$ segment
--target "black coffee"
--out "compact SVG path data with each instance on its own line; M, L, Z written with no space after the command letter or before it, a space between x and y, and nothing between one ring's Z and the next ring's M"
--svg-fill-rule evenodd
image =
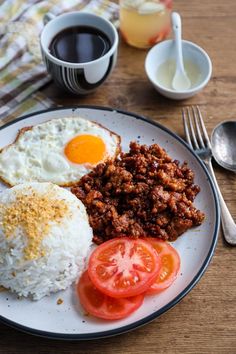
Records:
M53 39L49 46L49 50L52 55L59 59L63 61L77 63L82 63L92 61L101 57L107 53L111 47L111 44L106 34L99 30L95 28L87 26L75 26L63 30L56 35Z

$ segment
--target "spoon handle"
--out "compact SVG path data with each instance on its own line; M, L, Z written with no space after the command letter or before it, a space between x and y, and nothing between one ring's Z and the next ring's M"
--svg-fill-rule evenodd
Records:
M172 28L174 32L176 47L177 52L178 54L176 57L177 63L177 67L179 67L182 72L184 72L184 68L182 50L182 32L181 27L182 29L181 23L181 19L180 15L176 12L173 12L171 17L172 19Z
M214 171L212 166L211 159L207 162L205 162L206 166L212 177L217 191L218 193L221 210L221 223L225 240L230 244L236 246L236 225L224 200L217 182Z

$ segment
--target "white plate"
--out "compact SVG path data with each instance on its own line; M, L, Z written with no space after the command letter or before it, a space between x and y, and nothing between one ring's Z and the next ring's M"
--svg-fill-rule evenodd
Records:
M66 339L94 339L118 334L133 329L154 319L175 305L190 291L199 280L209 264L215 248L219 226L219 208L215 190L205 167L197 157L180 138L162 126L147 119L128 112L116 111L108 108L83 106L76 108L65 108L38 112L15 120L0 129L0 148L12 142L20 128L40 123L51 119L69 116L81 116L98 122L121 135L123 150L128 150L130 140L137 140L142 144L148 144L157 143L166 149L170 156L181 161L188 161L190 167L195 173L195 182L202 188L195 201L195 205L206 214L206 220L202 225L187 232L174 242L174 246L179 252L181 259L181 274L172 286L159 295L146 297L142 306L133 314L123 320L113 321L98 320L92 317L84 316L73 287L45 298L37 302L26 299L19 300L16 296L6 291L0 293L0 317L1 321L21 330L46 337ZM57 306L57 299L63 298L63 304ZM0 185L0 190L7 187Z

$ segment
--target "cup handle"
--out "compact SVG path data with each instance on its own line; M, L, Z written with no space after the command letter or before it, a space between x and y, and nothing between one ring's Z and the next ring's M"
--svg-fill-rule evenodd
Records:
M49 21L50 21L56 17L55 15L49 12L45 14L43 18L43 22L45 26Z

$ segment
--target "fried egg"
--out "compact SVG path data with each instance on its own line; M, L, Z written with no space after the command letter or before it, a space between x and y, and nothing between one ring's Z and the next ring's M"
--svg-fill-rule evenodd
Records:
M14 143L2 149L0 153L0 178L6 183L11 186L27 182L51 182L63 186L71 186L80 180L81 177L91 171L97 164L116 157L120 150L120 137L115 133L96 123L80 117L64 117L66 118L54 119L34 126L21 129Z

